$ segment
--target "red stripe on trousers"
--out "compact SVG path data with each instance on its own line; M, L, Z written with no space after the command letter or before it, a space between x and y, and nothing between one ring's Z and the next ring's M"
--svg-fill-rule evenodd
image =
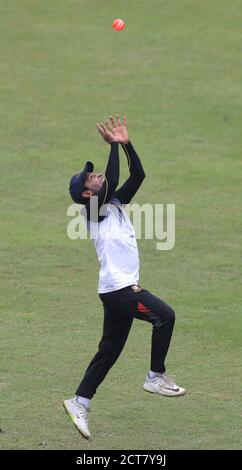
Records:
M138 311L142 313L147 313L151 311L151 310L144 305L140 302L138 302Z

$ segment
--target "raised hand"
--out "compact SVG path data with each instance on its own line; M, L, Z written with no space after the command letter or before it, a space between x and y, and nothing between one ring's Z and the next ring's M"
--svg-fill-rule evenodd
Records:
M113 133L112 134L115 138L117 142L125 144L129 142L129 139L127 125L127 119L125 115L123 119L123 124L119 115L117 115L116 122L112 115L109 119L109 120L105 121L105 126L109 132Z
M96 126L100 134L106 142L110 143L111 144L113 142L117 142L116 138L115 137L113 133L107 129L101 121L100 123L96 123Z
M127 127L127 120L125 115L123 119L123 120L123 124L118 114L115 122L115 120L111 115L109 119L105 121L105 126L102 122L100 123L96 123L97 128L99 132L105 141L109 142L107 143L117 142L125 144L129 142L128 132Z

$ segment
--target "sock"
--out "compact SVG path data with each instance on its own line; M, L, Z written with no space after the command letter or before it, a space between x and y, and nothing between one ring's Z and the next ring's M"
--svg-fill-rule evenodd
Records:
M151 369L148 374L149 379L152 379L158 376L161 376L161 373L152 371Z
M85 406L88 410L89 406L90 399L84 397L78 396L76 396L76 400L77 404L80 404L84 406Z

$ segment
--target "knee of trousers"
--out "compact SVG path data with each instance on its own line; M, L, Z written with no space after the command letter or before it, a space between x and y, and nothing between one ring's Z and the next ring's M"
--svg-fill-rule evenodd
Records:
M170 306L169 309L170 322L174 325L175 321L175 312Z
M175 322L175 311L169 306L167 306L166 312L167 320L170 322L168 323L174 324Z
M157 317L153 324L154 328L160 328L164 326L164 324L168 324L172 326L174 325L175 321L175 313L173 309L169 306L167 306L164 312L164 309L161 314L157 316Z

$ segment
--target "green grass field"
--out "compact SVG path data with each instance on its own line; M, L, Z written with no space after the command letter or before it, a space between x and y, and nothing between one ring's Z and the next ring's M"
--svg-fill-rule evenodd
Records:
M0 76L1 110L0 140L1 196L1 288L0 449L242 449L241 359L242 355L241 282L241 161L242 65L241 61L242 5L240 0L208 0L140 1L56 0L0 0L1 72ZM93 399L90 427L93 439L88 442L81 438L62 407L63 400L73 396L88 363L96 351L102 328L102 308L97 294L98 264L92 241L69 241L66 231L69 220L66 213L71 202L68 191L69 177L80 169L85 160L93 160L100 171L105 168L108 150L95 128L96 121L107 117L112 113L127 114L131 139L143 162L147 177L134 202L176 203L176 245L172 251L155 251L156 240L139 240L142 285L172 305L176 312L176 326L167 361L167 373L176 375L177 383L187 388L187 395L177 399L154 396L143 391L142 386L149 365L151 328L142 322L135 323L124 351ZM122 33L113 32L111 25L115 17L122 17L128 26ZM127 175L125 156L121 153L123 178Z

